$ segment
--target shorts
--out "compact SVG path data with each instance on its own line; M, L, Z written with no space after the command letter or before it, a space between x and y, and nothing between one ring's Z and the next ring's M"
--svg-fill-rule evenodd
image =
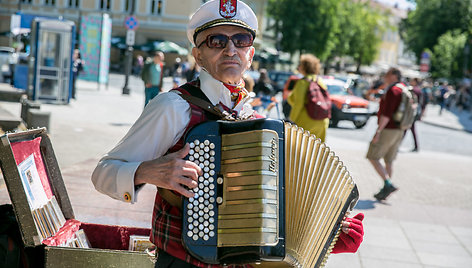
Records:
M392 163L395 159L402 140L403 139L404 131L400 129L385 129L380 132L380 136L378 142L374 144L371 142L367 153L366 158L370 160L380 160L382 157L386 163Z

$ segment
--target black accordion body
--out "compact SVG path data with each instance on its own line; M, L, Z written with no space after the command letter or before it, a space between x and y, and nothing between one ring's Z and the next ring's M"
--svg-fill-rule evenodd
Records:
M196 163L203 169L203 175L199 177L194 198L183 199L183 228L182 235L184 245L193 256L206 263L219 264L228 264L262 262L268 264L283 262L288 265L302 267L319 267L323 266L336 241L340 231L340 224L346 212L352 209L357 201L358 196L357 187L343 164L327 146L308 132L294 125L279 120L259 119L246 121L209 121L196 126L186 135L186 140L190 145L191 149L187 159Z

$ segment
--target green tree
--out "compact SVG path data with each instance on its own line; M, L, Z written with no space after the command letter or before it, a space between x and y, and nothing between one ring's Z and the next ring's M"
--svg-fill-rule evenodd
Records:
M464 49L467 39L467 33L462 33L458 29L453 31L449 31L438 38L438 42L434 47L432 52L431 62L432 68L431 73L434 78L439 78L443 77L448 78L455 78L463 76L463 55Z
M325 67L328 67L330 61L337 56L352 56L359 69L361 64L370 64L375 59L386 23L386 17L374 10L366 3L350 0L269 0L268 13L276 20L275 31L283 35L280 41L281 49L287 52L312 53L325 62Z
M426 49L432 50L434 46L438 43L438 38L442 35L451 30L458 29L462 32L467 31L471 25L472 7L471 0L416 0L416 9L408 13L407 18L402 21L401 26L402 37L409 49L413 51L419 60L422 52Z
M324 61L335 47L335 35L339 30L338 12L340 8L341 0L269 0L268 11L269 15L276 20L275 31L283 36L280 42L281 50L291 53L297 52L304 53L313 53L319 58Z
M357 72L360 72L360 65L370 65L374 60L378 53L379 46L381 41L381 37L388 25L387 16L380 13L380 12L373 9L365 3L355 2L351 4L351 16L345 29L350 32L349 47L347 55L352 56L357 66Z
M355 2L348 0L342 0L340 4L342 8L339 9L337 15L338 16L339 30L334 35L334 47L328 56L325 62L324 69L325 67L325 73L327 72L330 66L330 62L337 57L341 57L347 55L350 49L351 42L354 37L355 33L352 29L353 21L354 16L351 15L355 13Z

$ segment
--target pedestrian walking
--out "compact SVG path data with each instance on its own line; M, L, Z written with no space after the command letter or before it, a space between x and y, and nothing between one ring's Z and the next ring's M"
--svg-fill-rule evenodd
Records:
M320 76L318 75L321 69L321 65L319 59L315 56L311 54L304 54L300 56L300 60L298 68L299 72L303 75L303 78L298 80L295 85L287 100L291 107L289 118L292 122L305 129L308 130L318 138L325 141L330 118L326 117L321 119L315 119L308 113L306 105L308 101L307 98L309 88L312 82L317 84L321 89L327 93L327 87ZM331 109L330 105L329 109Z
M380 176L384 183L383 187L374 197L379 201L383 201L392 193L398 189L391 181L393 170L393 163L397 155L404 133L404 131L398 127L397 123L393 121L393 116L399 107L402 100L402 88L407 86L400 82L401 78L401 73L399 69L395 68L390 68L384 77L384 83L389 85L385 93L380 99L379 109L377 114L378 120L378 126L370 144L366 157ZM385 166L379 161L383 158Z
M439 91L438 102L440 106L439 115L441 115L443 110L447 105L448 98L450 94L449 91L448 81L444 81L441 85L439 89Z
M73 55L73 66L72 70L73 74L72 79L73 77L72 84L72 96L70 96L74 99L76 99L76 82L79 75L82 70L83 70L84 66L84 62L81 57L80 51L79 49L75 49Z
M178 87L180 85L183 72L182 65L180 57L177 57L175 60L174 68L172 73L173 87L174 88Z
M192 69L191 67L186 73L186 81L189 82L195 80L199 77L201 67L196 63L193 63Z
M254 103L258 103L260 105L253 105L253 108L260 113L266 116L270 111L277 103L274 97L275 93L266 69L260 69L259 71L260 75L259 78L255 84L253 90L257 99Z
M188 198L195 196L191 190L197 186L197 181L202 174L202 169L195 162L183 160L190 150L190 144L184 144L184 137L192 127L201 122L220 119L220 117L185 100L182 96L189 95L204 101L220 111L229 109L236 117L253 119L257 116L246 103L250 98L244 86L242 75L251 65L255 50L253 44L258 25L256 16L249 6L240 1L228 2L224 5L216 0L205 2L194 14L188 23L187 34L189 40L193 45L192 54L196 61L202 68L198 79L187 83L174 90L160 94L146 106L142 114L119 144L101 159L93 173L92 180L97 190L119 200L132 203L136 202L138 191L145 183L155 185L158 189L156 196L153 214L151 240L159 250L156 267L223 267L204 263L191 256L183 246L182 237L182 212L179 207L182 203L181 196ZM356 251L362 240L363 230L362 225L363 213L344 221L342 231L333 250L338 253ZM235 11L231 17L225 17L221 7Z
M145 85L145 100L144 107L156 96L161 92L163 81L164 69L163 67L164 53L160 51L155 51L152 58L147 59L142 70L141 77Z
M133 69L133 74L137 75L141 74L143 66L144 66L144 59L142 55L137 55Z

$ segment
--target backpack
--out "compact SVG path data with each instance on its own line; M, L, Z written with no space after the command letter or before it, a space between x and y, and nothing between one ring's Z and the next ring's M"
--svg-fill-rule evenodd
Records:
M398 83L393 86L399 87L402 91L402 98L400 104L397 109L393 115L393 119L394 121L400 129L405 130L410 129L415 120L418 118L419 108L419 104L417 96L413 91L412 88L410 88L401 83Z
M318 76L316 81L309 81L309 87L307 93L307 101L305 105L308 114L312 119L317 120L321 120L327 118L331 118L331 106L332 106L328 91L321 88L318 82Z

